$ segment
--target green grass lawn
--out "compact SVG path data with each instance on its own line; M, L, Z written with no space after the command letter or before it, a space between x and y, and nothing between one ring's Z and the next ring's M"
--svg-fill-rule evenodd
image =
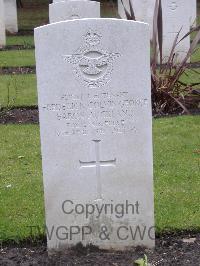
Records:
M15 126L0 126L0 141L1 145L0 154L0 200L1 204L0 211L0 239L17 239L22 237L28 237L29 230L26 226L38 224L40 225L44 223L43 200L43 192L41 174L41 164L39 144L39 135L38 126L31 126L33 125L23 126L17 125Z
M0 107L4 107L8 108L22 106L30 106L37 105L37 99L36 80L36 76L32 74L28 74L26 75L1 75L0 78Z
M29 47L34 45L34 37L30 35L26 36L7 36L6 43L7 46L14 45L22 45L26 47Z
M154 137L154 167L155 189L155 200L156 220L157 232L160 232L170 230L174 231L175 230L200 229L200 206L199 202L200 188L200 137L199 133L200 127L200 116L189 116L187 117L165 118L154 121L154 127L153 131Z
M161 233L168 230L173 231L188 229L200 229L200 206L199 202L200 188L200 138L199 134L200 116L186 116L180 117L156 119L153 124L154 144L154 168L155 190L155 209L157 233ZM43 229L44 219L43 192L41 162L39 134L39 127L36 125L1 125L0 128L0 198L1 202L0 209L0 239L4 240L13 239L22 239L30 237L30 230L29 226L38 226ZM33 231L36 235L37 230Z
M24 66L31 66L35 65L35 59L34 50L13 50L9 51L1 51L0 54L0 67L6 67L13 66L11 67Z

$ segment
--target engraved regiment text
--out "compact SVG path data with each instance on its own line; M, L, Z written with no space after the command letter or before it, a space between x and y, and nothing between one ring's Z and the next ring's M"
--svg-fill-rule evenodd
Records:
M42 110L49 113L50 112L54 114L56 120L61 122L61 123L57 132L57 136L86 135L93 134L103 135L106 134L118 134L135 133L137 132L135 111L139 111L148 106L148 100L145 98L135 98L125 91L112 93L108 92L91 93L69 94L62 95L56 102L43 105Z

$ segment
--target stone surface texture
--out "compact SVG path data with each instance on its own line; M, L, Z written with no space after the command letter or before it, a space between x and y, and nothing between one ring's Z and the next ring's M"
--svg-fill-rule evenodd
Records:
M166 62L170 54L172 46L176 37L178 32L180 31L179 37L178 40L181 40L183 36L189 32L190 28L191 5L190 1L174 0L162 0L163 16L163 52L164 62ZM176 58L174 59L178 62L181 62L185 57L190 47L190 36L189 36L183 40L177 45L175 50L176 54Z
M153 17L155 4L155 0L131 0L131 2L133 9L136 21L139 21L144 22L149 24L150 28L150 37L152 37L153 31ZM129 0L125 0L123 1L124 5L124 7L123 7L121 0L118 0L118 11L119 15L122 19L126 19L126 15L124 9L124 8L125 7L128 12L130 13L130 9Z
M17 13L17 9L16 0L4 0L5 10L5 24L6 30L10 32L11 33L17 33L18 31L18 26Z
M5 26L4 8L4 0L0 0L0 47L3 46L5 46L6 42Z
M93 244L105 249L117 249L121 250L140 245L152 248L154 244L153 171L152 154L152 124L151 101L149 29L147 24L137 22L115 19L83 19L60 22L35 29L36 59L40 122L46 217L46 222L49 234L48 241L48 248L50 252L75 245L80 242L84 245ZM140 238L138 229L143 234Z
M82 0L78 1L74 1L60 2L54 3L49 5L49 19L50 23L67 20L85 18L99 18L100 16L100 3L91 1L85 1Z

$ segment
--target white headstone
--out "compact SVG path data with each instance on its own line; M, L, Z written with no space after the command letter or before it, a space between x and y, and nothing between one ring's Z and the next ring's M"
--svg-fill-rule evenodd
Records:
M5 24L6 30L10 32L10 33L14 33L18 32L18 26L17 15L17 11L16 0L4 0L5 10Z
M99 18L100 16L100 3L93 1L85 1L79 0L81 1L71 1L54 3L49 5L49 19L50 23L58 22L59 21L75 19L84 18Z
M125 9L130 13L130 9L129 0L124 0L118 0L118 12L119 16L123 19L126 19L127 18L126 15L124 8ZM123 5L122 2L122 1L123 1Z
M152 38L153 30L153 20L155 4L156 0L131 0L131 2L134 12L136 20L136 21L140 21L148 23L150 26L150 35ZM185 10L187 9L186 13L190 15L187 19L189 19L190 26L196 26L197 6L196 0L187 0L179 2L178 1L174 0L162 0L163 7L166 7L166 5L176 4L176 2L177 2L183 7L181 8ZM118 0L118 12L120 17L124 19L126 19L126 15L124 9L125 6L126 10L130 13L130 9L129 0L123 0L124 6L122 4L122 0ZM178 25L183 22L184 18L180 13L177 17L178 23ZM170 18L163 16L163 22L168 24L169 23L170 25ZM166 14L166 10L163 9L164 14Z
M152 38L153 30L153 20L155 4L155 0L131 0L136 19L139 21L142 21L148 23L150 26L150 30L151 36Z
M153 17L155 4L155 0L131 0L131 2L135 17L136 21L140 21L148 23L150 26L150 35L152 38L153 28ZM119 15L122 19L126 19L126 15L124 9L124 6L130 14L130 7L129 0L123 0L124 5L123 7L122 1L120 0L118 0L118 11Z
M163 53L164 61L168 61L167 60L170 54L173 43L178 32L181 30L179 37L180 41L182 37L189 32L190 28L190 15L191 17L190 1L176 0L162 0L163 20ZM181 41L177 46L175 50L176 54L176 61L179 62L185 57L190 47L190 36L188 36L188 37Z
M150 248L154 247L154 231L152 139L151 90L149 52L149 29L146 24L137 22L114 19L85 19L59 22L35 29L36 61L40 119L40 126L43 166L46 215L46 222L48 230L48 247L49 251L62 249L76 244L80 242L84 245L91 243L102 248L126 249L132 246L143 245Z
M4 0L0 0L0 47L3 46L5 46L6 42L5 26L4 11Z

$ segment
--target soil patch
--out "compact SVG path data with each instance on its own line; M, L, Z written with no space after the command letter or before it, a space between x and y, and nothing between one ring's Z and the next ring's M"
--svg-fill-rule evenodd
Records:
M25 66L21 67L4 67L0 68L0 74L4 75L13 74L35 74L36 72L36 67L34 66Z
M148 259L148 265L155 266L200 266L200 233L197 234L191 233L176 235L166 235L157 239L156 242L156 247L154 251L142 248L133 248L129 251L120 252L118 251L101 251L94 247L83 248L81 245L77 245L77 247L56 255L49 257L48 256L45 244L37 246L9 247L2 247L0 254L0 265L4 266L17 265L22 265L26 266L35 265L64 265L71 266L75 265L86 266L133 266L135 260L141 258L146 254Z
M34 124L39 123L39 116L37 107L32 107L31 109L23 108L19 108L8 110L2 110L0 113L0 124L10 124L8 123L15 124L23 124L32 123Z
M25 45L10 45L0 48L0 51L4 51L17 50L22 50L35 49L35 46L27 44L23 44Z

